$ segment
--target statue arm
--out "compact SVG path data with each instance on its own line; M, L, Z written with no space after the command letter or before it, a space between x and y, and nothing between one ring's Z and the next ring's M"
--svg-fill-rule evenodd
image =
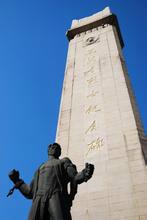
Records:
M14 184L15 188L19 190L22 194L24 196L28 199L32 199L33 197L33 196L34 180L32 180L30 185L26 184L23 180L19 178L19 171L17 171L14 169L9 173L9 177Z
M33 199L33 190L34 180L32 180L30 184L31 185L26 184L23 180L23 182L19 188L18 188L21 193L25 198L29 199Z
M74 181L78 184L82 184L80 183L86 182L92 177L94 170L94 165L87 163L86 162L85 167L82 171L77 173L74 178Z
M81 172L77 172L77 168L76 167L70 160L71 159L65 158L66 159L65 164L66 171L70 180L74 181L76 184L80 184L84 182L86 182L92 177L94 170L94 165L87 163L86 162L85 167Z
M64 158L64 166L66 170L70 183L70 193L69 197L70 196L71 203L72 205L72 200L73 200L77 192L78 184L80 184L84 182L86 182L92 177L94 170L94 166L91 164L86 163L85 167L86 168L81 171L82 172L77 172L77 168L76 167L71 161L69 158Z

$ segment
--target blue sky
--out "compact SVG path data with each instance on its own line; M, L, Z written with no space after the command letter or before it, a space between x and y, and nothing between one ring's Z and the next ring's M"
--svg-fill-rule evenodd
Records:
M43 161L47 159L47 145L53 142L55 137L59 107L68 43L65 34L71 23L72 19L85 17L104 9L107 5L118 16L119 22L125 45L123 52L126 60L128 69L145 129L147 132L147 118L146 114L147 110L147 64L146 60L147 42L147 0L129 0L69 0L41 0L0 0L0 105L0 165L1 169L0 176L0 220L26 220L31 202L25 199L17 192L10 198L6 198L7 193L12 184L9 180L7 174L13 168L19 169L22 177L26 182L30 182L35 170Z

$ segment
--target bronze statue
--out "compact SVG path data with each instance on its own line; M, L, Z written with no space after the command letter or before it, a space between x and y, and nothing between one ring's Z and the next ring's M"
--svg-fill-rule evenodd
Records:
M49 157L48 161L41 165L36 172L32 181L30 185L27 185L23 180L19 178L19 171L13 170L9 173L9 177L13 182L15 184L13 188L9 192L8 196L12 194L15 188L19 190L26 198L33 200L32 206L29 215L29 220L48 220L46 219L55 220L72 220L71 216L70 211L74 197L77 192L77 185L88 181L92 176L94 169L93 165L87 163L85 168L81 172L77 172L76 166L72 163L70 159L68 158L59 159L61 152L61 148L59 144L55 143L48 146L48 153ZM70 184L70 188L69 193L67 187L68 183Z

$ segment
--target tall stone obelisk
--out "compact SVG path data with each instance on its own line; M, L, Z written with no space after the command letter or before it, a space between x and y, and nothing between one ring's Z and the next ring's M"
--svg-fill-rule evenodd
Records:
M102 11L89 17L78 20L73 20L71 28L67 33L69 41L69 47L60 109L56 140L63 147L62 154L71 158L80 171L84 166L85 162L92 162L95 166L95 171L93 177L88 183L80 185L78 192L73 205L72 212L73 220L147 220L147 167L145 166L146 156L146 140L130 84L122 51L123 46L124 46L116 16L110 12L110 8L106 8Z

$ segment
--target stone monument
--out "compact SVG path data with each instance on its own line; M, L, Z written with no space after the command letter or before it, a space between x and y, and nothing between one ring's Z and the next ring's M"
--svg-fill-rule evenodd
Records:
M76 164L80 171L86 161L95 165L95 171L92 179L86 184L79 186L79 193L76 197L73 205L72 212L73 220L79 219L82 220L147 220L147 169L146 165L147 159L147 142L136 105L134 96L131 87L122 51L124 45L116 16L112 13L108 7L103 10L89 17L78 20L73 20L71 28L67 32L67 36L69 40L69 46L61 102L56 138L56 141L63 146L63 156L68 156Z

